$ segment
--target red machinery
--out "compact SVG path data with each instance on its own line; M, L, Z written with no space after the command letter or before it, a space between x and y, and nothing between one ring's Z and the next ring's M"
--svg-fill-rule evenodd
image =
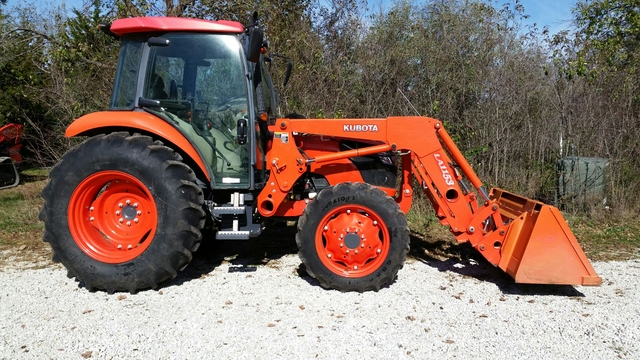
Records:
M16 186L19 184L20 180L19 174L16 165L22 162L22 158L20 152L23 130L23 125L10 123L0 127L0 189Z

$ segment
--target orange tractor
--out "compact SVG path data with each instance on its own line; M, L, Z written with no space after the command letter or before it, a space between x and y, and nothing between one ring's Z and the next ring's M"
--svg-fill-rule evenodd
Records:
M309 274L325 287L346 291L377 290L393 281L409 250L409 229L405 215L413 204L412 176L430 199L440 223L449 227L457 242L468 242L491 263L523 283L598 285L602 283L557 208L494 188L488 192L438 120L422 117L392 117L384 119L294 119L276 117L277 97L268 71L262 32L254 23L246 27L236 22L179 18L149 17L117 20L102 30L121 39L122 43L110 109L78 118L66 131L67 137L88 136L85 141L68 152L50 174L51 180L42 193L46 202L39 217L45 222L44 240L52 245L54 260L59 261L89 290L130 291L153 288L187 266L202 239L201 231L208 221L215 227L215 239L244 240L259 236L268 220L297 220L299 255Z

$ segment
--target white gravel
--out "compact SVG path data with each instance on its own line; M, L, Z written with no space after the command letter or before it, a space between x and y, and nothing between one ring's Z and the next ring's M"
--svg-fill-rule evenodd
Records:
M514 285L510 278L486 263L409 259L394 284L379 291L360 294L323 290L313 279L298 274L300 262L296 255L285 254L265 265L244 269L231 259L212 264L198 258L184 274L160 289L137 294L89 292L67 277L61 265L53 265L38 269L26 269L16 265L0 269L0 359L80 359L84 358L205 359L399 359L403 358L586 359L640 358L640 311L639 298L640 260L592 264L603 279L602 287L540 286Z

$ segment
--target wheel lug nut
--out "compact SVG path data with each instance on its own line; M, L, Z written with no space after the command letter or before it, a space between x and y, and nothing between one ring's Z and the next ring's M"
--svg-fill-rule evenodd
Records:
M118 207L123 208L123 204L121 202L120 204L119 202Z
M137 213L135 213L139 216L143 214L142 213L141 211L137 211Z
M349 254L350 252L350 250L346 250L346 253Z
M357 234L359 230L357 228L355 231L356 235Z
M94 207L90 207L89 211L90 209L90 211L94 211Z
M347 210L346 213L349 214L351 213L351 210Z
M341 249L343 247L343 243L340 243L339 247L340 245Z
M129 251L131 248L132 250L132 246L130 243L128 246Z
M126 226L131 226L131 222L129 221L127 221Z
M139 219L135 218L134 221L134 223L138 223L139 221Z
M118 249L122 249L122 245L118 245L117 247Z
M366 246L363 244L361 244L361 248L364 248Z
M348 229L346 229L346 233L350 233L350 230Z
M118 221L120 222L118 223L123 223L124 221L123 217L122 219L121 217Z
M119 210L115 212L115 213L118 217L121 213Z
M355 250L355 254L358 254L358 250Z
M94 217L90 217L90 221L94 221Z
M378 254L381 253L381 249L377 249L377 252Z
M374 226L377 226L378 222L374 220L373 223Z
M131 201L130 200L126 200L126 204L129 205L130 205Z
M324 226L324 231L327 231L328 230L328 226Z
M332 254L327 254L328 259L329 258L332 258Z
M354 270L356 270L358 269L358 266L354 265L353 269L354 267Z
M138 203L134 203L133 206L135 208L139 207L138 206Z

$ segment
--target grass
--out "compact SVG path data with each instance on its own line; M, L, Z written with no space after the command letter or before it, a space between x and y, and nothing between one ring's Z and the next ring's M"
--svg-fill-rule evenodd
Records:
M636 216L615 217L611 214L606 216L588 217L567 216L570 226L590 259L606 261L611 260L624 260L640 257L640 225Z
M11 260L40 262L51 258L51 249L42 240L44 225L37 218L43 203L40 194L47 181L48 170L33 169L24 171L21 175L23 182L15 188L0 190L0 264ZM590 260L624 260L640 257L640 223L637 215L617 215L612 214L584 215L564 215ZM460 255L460 250L447 227L442 226L434 216L430 203L424 198L417 198L407 218L412 234L412 241L424 241L438 246L426 247L437 257L442 258Z
M43 203L40 194L46 182L47 170L26 170L21 174L22 182L18 187L0 190L0 263L5 262L9 254L21 261L41 261L50 256L50 249L42 240L44 225L38 219L38 215Z

